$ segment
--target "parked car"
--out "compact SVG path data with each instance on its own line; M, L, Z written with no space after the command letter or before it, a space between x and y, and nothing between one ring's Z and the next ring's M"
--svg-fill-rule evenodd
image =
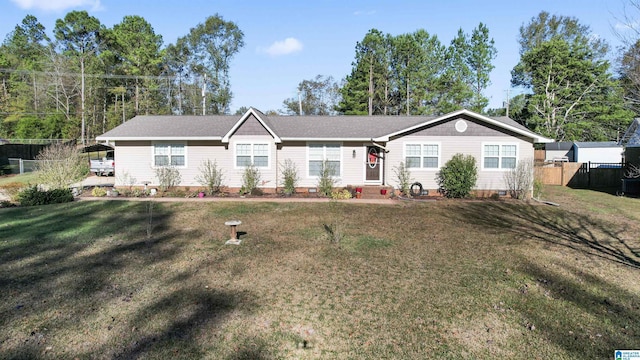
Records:
M114 154L111 150L106 156L101 159L94 160L90 160L90 171L98 176L108 175L114 175L115 161Z

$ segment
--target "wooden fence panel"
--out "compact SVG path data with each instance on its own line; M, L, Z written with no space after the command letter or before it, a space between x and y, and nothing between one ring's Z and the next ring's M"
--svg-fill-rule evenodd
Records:
M543 184L548 185L562 185L562 171L563 171L562 167L554 166L546 166L542 167L536 167L536 177L541 180Z

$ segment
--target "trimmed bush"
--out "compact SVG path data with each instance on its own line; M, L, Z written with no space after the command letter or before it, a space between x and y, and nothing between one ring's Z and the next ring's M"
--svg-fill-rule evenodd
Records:
M464 198L469 196L477 181L478 174L475 157L468 155L458 154L456 154L442 167L437 176L437 181L444 195L449 198Z
M104 188L98 187L94 187L91 192L92 196L97 197L102 197L106 196L107 192Z
M36 186L31 186L21 191L18 195L18 200L21 206L32 206L52 204L61 203L72 202L74 198L71 189L54 189L45 191L41 190Z
M336 200L342 200L351 199L352 197L352 195L350 191L346 189L345 189L338 191L339 190L334 190L331 194L331 199Z

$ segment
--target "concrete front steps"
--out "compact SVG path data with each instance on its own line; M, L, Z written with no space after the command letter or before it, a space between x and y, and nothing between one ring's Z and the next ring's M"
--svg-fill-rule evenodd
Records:
M362 192L361 197L363 199L386 199L390 197L392 191L392 187L390 186L368 185L363 186L357 186L357 188L362 188ZM387 194L382 194L385 190Z

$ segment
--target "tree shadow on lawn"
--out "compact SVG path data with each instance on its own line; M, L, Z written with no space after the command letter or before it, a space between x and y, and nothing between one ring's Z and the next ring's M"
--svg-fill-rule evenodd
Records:
M84 357L88 358L103 357L136 358L156 349L179 347L197 357L197 345L192 336L203 325L229 312L240 301L246 304L246 294L193 288L180 274L169 278L164 291L151 301L138 300L137 296L148 288L147 282L163 275L162 271L184 251L181 239L189 238L189 234L166 226L173 215L171 207L157 204L150 223L148 204L140 202L109 202L103 201L3 210L0 228L0 295L0 358ZM162 329L152 332L130 334L123 338L116 330L107 333L99 320L113 312L114 304L135 303L138 315L122 320L141 330L150 318L163 315ZM109 338L104 345L94 344L85 350L80 344L91 342L93 332L98 332ZM65 342L64 350L58 346L47 353L47 344ZM89 328L80 332L78 324L88 324ZM120 342L126 339L133 339L128 345ZM182 315L173 317L172 311Z
M526 296L519 291L513 305L536 330L530 334L540 333L547 339L578 358L610 358L615 349L636 348L640 338L636 329L640 328L640 304L637 294L586 272L569 263L555 262L553 266L565 271L554 271L524 254L518 266L527 277L532 279L544 290L537 294L530 290ZM596 257L627 268L627 274L634 274L640 267L640 256L634 242L637 238L637 229L625 228L621 225L595 219L587 215L545 206L484 202L463 204L457 207L456 212L460 214L460 219L479 226L485 231L495 229L514 234L521 241L533 240L556 245L581 253L589 257Z
M148 305L138 312L130 322L139 333L130 335L129 345L113 355L113 359L133 359L147 356L201 358L208 354L197 341L199 337L206 337L211 335L201 333L207 329L215 328L226 320L229 315L241 304L244 309L253 307L250 294L197 287L186 287L176 291L172 292ZM217 338L219 343L225 342L225 338ZM111 349L106 349L100 353L109 353ZM215 344L208 344L213 347L220 346ZM150 325L158 329L150 329Z
M504 203L498 202L481 202L477 203L467 203L457 206L455 212L461 215L460 220L488 228L504 229L524 239L530 239L562 246L591 256L595 256L637 269L640 268L640 244L631 244L625 238L633 239L637 238L636 229L625 229L618 225L599 220L585 215L548 206Z
M540 294L530 292L518 301L514 301L513 305L529 323L535 325L535 329L543 334L545 338L561 347L577 358L587 359L598 358L611 358L615 349L636 349L640 340L640 326L640 303L637 295L592 275L586 273L575 267L565 264L558 265L571 275L565 275L524 259L522 267L527 275L536 280L543 290Z

